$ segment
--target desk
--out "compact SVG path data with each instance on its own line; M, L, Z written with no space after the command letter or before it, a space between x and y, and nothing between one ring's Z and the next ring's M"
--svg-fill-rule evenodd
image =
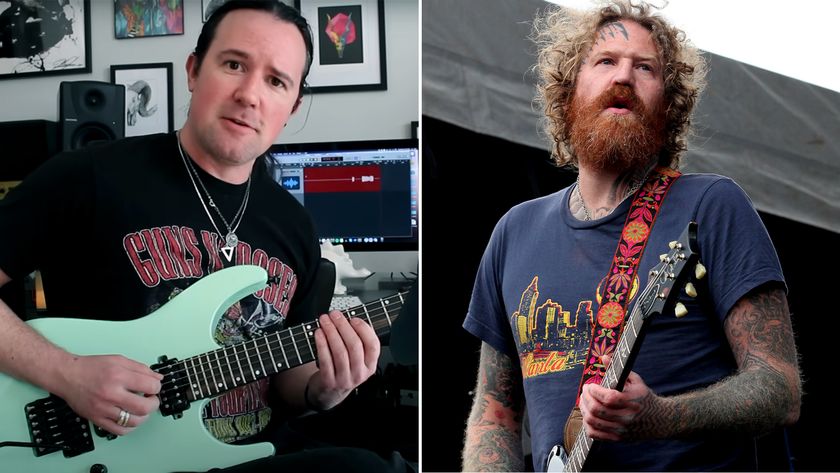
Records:
M357 296L364 303L370 302L375 300L393 295L398 292L408 290L414 282L397 275L392 278L390 273L376 273L367 278L345 278L341 281L343 285L347 287L347 294Z

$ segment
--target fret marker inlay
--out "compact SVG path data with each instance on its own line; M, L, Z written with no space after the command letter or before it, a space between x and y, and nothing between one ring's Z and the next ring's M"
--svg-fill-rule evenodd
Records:
M185 359L181 363L178 374L172 373L172 378L167 377L167 383L188 389L182 393L176 391L171 394L177 398L185 398L190 402L208 398L293 367L313 361L317 358L316 345L312 340L321 324L317 320L274 332L239 343L230 345ZM348 321L357 318L365 322L380 335L385 334L398 316L403 300L401 293L388 300L380 299L340 313ZM622 345L616 348L618 353L626 352L629 347ZM305 343L301 343L297 336L302 336ZM615 376L615 372L608 375Z

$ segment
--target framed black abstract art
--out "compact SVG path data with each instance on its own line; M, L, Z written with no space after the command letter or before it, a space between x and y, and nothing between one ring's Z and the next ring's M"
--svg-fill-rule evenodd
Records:
M21 78L46 75L87 73L91 71L90 24L90 0L71 0L34 2L30 0L0 0L0 79Z

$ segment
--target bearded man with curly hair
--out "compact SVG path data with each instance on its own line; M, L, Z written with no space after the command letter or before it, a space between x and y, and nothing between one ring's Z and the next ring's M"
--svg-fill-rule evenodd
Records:
M798 420L801 384L783 274L773 244L745 192L729 178L708 174L679 174L679 159L686 149L692 111L703 87L706 69L702 56L680 31L645 5L616 0L589 13L554 7L536 17L533 37L540 50L535 68L539 76L537 100L545 112L545 128L556 164L578 169L578 182L559 192L514 206L498 223L480 264L464 328L483 341L473 407L467 424L463 463L465 471L517 471L525 469L522 440L526 404L534 470L543 471L555 454L572 448L580 428L591 445L578 466L590 470L755 470L756 462L755 437ZM695 299L680 294L680 319L663 313L648 318L643 340L622 390L610 389L607 368L612 360L627 358L617 341L639 328L624 324L659 258L690 224L696 222L696 248L707 275L685 291Z

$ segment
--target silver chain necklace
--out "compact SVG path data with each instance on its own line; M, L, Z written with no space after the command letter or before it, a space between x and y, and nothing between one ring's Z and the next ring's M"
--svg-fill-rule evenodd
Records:
M229 224L225 218L221 211L216 204L200 177L197 171L185 154L182 147L179 131L176 135L178 143L179 152L198 197L208 217L216 231L225 241L225 246L221 250L226 259L231 262L234 250L239 242L236 232L241 222L249 200L251 181L251 175L249 175L246 186L245 196L238 210ZM223 234L220 230L207 206L214 208L227 230L227 234ZM199 185L206 195L207 204L199 189Z
M580 204L584 214L584 221L591 221L592 217L585 203L581 194L580 187L580 175L578 174L574 191L576 199L578 200ZM634 185L628 189L622 201L627 198L627 197L636 193L646 179L644 176L643 178L634 183Z
M592 219L591 215L582 197L580 189L580 184L579 173L576 179L575 190L574 188L576 198L579 202L584 214L584 221L591 221Z

